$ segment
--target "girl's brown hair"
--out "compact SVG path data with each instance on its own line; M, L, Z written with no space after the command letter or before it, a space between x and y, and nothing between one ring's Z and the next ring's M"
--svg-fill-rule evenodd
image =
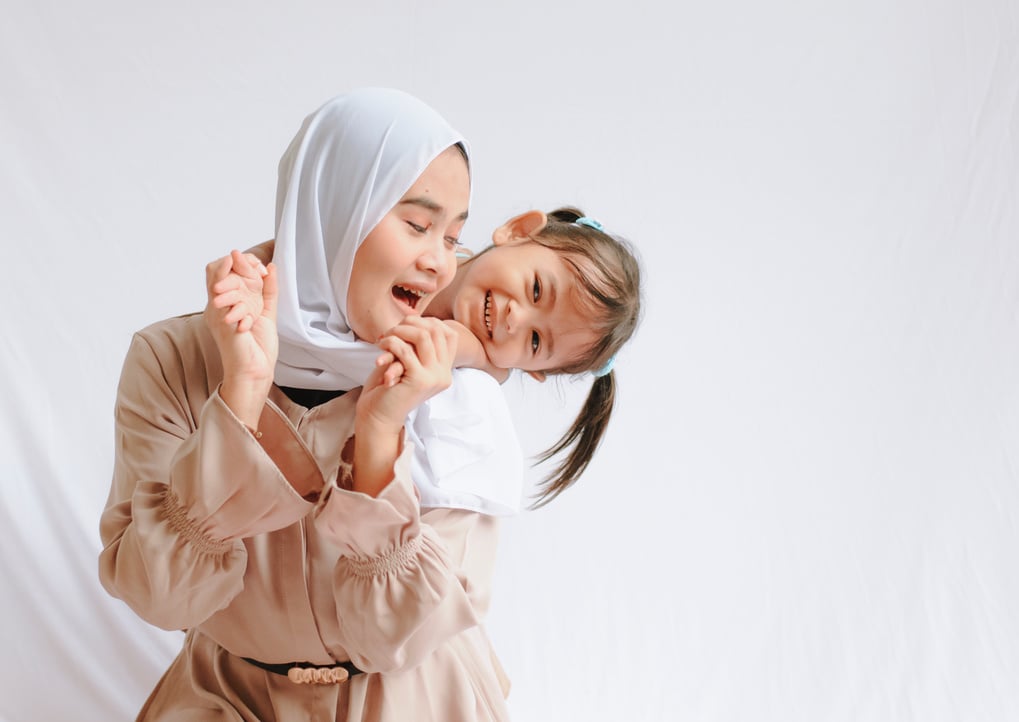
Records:
M539 464L565 453L549 475L544 479L532 508L544 506L576 481L588 466L606 430L614 403L616 385L612 362L622 345L630 339L639 324L641 312L640 266L635 250L627 241L578 220L587 218L580 209L564 207L549 213L547 225L531 237L533 241L560 254L587 296L580 302L589 307L591 327L599 339L579 357L561 368L545 371L550 374L577 374L590 371L595 372L594 382L585 402L571 426L556 443L537 457Z

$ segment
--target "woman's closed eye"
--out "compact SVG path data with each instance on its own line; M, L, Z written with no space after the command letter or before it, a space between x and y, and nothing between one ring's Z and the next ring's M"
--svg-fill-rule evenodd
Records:
M410 220L406 220L407 225L416 233L422 235L428 232L431 228L431 226L424 226ZM460 246L461 244L457 236L445 236L444 240L452 250Z

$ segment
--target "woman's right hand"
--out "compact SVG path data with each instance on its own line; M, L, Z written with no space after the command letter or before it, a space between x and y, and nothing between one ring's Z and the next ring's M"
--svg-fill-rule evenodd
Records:
M224 378L220 394L232 411L249 427L255 428L273 379L278 352L278 338L276 324L276 309L278 297L277 279L274 264L264 266L255 256L234 250L231 254L206 265L208 301L204 313L206 323L219 349L224 370Z
M408 414L428 398L449 387L452 380L452 369L457 350L458 339L454 330L439 319L408 315L401 323L389 330L377 344L384 352L378 359L375 370L365 383L358 404L358 415L374 427L398 431L402 428Z
M375 496L392 480L394 464L402 449L403 426L409 413L427 399L448 387L452 379L452 366L456 353L457 339L455 331L438 319L408 316L377 343L383 352L376 367L364 384L356 409L353 463L353 490Z

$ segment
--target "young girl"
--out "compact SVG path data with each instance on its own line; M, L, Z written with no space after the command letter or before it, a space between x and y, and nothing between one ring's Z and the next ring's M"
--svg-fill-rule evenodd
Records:
M469 330L470 337L460 336L459 362L479 368L517 368L543 382L548 375L593 372L594 380L589 395L572 427L540 458L547 460L567 452L545 483L536 505L546 504L577 480L589 463L607 427L615 396L614 358L617 351L633 335L640 318L640 270L632 247L604 231L601 224L574 208L561 208L547 215L534 209L509 220L493 232L493 245L460 266L453 281L427 308L425 314L458 322Z
M308 117L281 162L276 237L303 239L267 270L262 311L237 328L224 321L230 310L207 307L205 317L192 315L159 322L137 333L125 361L116 404L116 459L111 493L101 520L100 578L108 591L153 625L187 631L183 649L149 697L138 719L334 720L505 720L503 680L478 621L486 608L495 526L490 516L450 508L421 514L402 437L406 414L449 383L456 337L438 319L403 319L448 283L454 272L454 252L470 195L464 140L431 109L403 93L371 89L336 98ZM273 378L283 378L275 359L292 372L282 383L302 388L336 388L330 357L355 337L375 339L388 330L382 346L403 368L397 383L383 383L384 366L372 371L363 388L309 407L291 399ZM321 275L292 276L295 258L301 269L320 268ZM212 268L209 286L225 277Z
M594 377L588 397L571 428L539 458L546 461L564 455L543 486L534 506L543 506L577 480L587 466L607 427L615 397L614 354L632 336L640 317L640 270L633 249L624 241L605 232L600 223L574 208L561 208L548 214L534 209L508 220L493 232L493 245L460 264L453 280L423 311L424 315L445 320L459 333L455 366L484 370L501 382L512 368L520 369L542 382L550 375L592 373ZM424 403L428 413L414 412L406 430L416 446L414 477L425 506L457 506L499 515L520 510L520 455L511 421L498 390L488 380L458 369L453 387ZM274 252L272 241L251 249L248 258L234 251L233 259L220 259L241 278L219 283L224 292L242 286L250 292L242 303L236 294L220 297L213 303L233 305L230 322L252 315L260 304L260 275L256 266L268 261ZM355 355L339 364L353 375L368 373L357 364L379 355L373 347L362 357ZM474 465L463 461L463 450L480 446L491 449L489 456ZM446 433L441 436L428 432L437 416L446 419ZM386 371L387 382L400 376L398 363ZM442 466L447 455L458 458L455 470ZM456 445L461 450L434 448L443 443ZM503 439L494 450L490 439Z

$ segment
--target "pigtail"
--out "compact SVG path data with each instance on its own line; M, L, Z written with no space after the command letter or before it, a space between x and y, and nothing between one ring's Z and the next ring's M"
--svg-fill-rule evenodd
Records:
M594 380L585 403L570 427L556 443L538 456L536 465L558 458L554 469L540 484L532 509L543 507L576 482L586 469L606 432L614 403L616 388L612 366L616 353L635 331L641 316L640 285L640 266L635 249L625 240L604 231L600 222L588 216L580 208L565 206L547 214L548 223L531 240L556 252L573 272L579 291L578 296L587 307L596 341L579 357L559 368L544 370L549 374L571 374L594 373Z
M605 433L614 404L615 390L614 372L610 372L595 378L584 405L570 428L555 445L539 455L537 464L543 463L568 450L567 455L557 465L551 474L541 483L539 496L530 508L536 509L546 505L575 482L582 474L590 462Z

